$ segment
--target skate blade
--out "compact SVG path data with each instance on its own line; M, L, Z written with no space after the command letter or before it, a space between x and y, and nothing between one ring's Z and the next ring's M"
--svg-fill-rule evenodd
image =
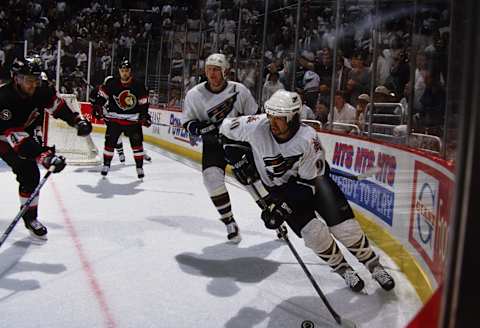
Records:
M232 238L228 240L228 243L235 244L236 244L240 243L242 239L240 235L237 236Z
M48 240L47 235L42 236L38 236L33 233L34 232L29 231L29 240L33 243L31 244L41 245L45 244L47 241Z

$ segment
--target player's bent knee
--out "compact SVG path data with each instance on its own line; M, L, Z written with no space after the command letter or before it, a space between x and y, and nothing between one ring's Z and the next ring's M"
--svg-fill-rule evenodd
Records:
M359 224L356 220L352 218L344 221L334 226L330 227L330 232L343 244L348 247L352 246L356 243L362 238L364 234Z
M301 231L301 236L303 237L305 245L312 250L317 253L322 253L330 247L332 243L333 239L330 233L328 227L324 223L317 219L313 219L304 226Z

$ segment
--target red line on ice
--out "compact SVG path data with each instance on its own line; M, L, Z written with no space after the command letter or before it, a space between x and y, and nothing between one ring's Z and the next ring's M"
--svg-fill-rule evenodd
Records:
M106 322L106 327L111 328L115 328L116 324L114 320L106 300L106 298L97 280L93 269L83 249L82 244L74 227L72 221L54 182L51 181L54 193L59 205L69 234L73 241L82 265L82 267L86 275L91 288L99 305Z

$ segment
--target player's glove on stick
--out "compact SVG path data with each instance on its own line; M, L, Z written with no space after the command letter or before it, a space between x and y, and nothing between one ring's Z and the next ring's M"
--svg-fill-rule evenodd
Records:
M99 120L103 118L103 107L99 105L93 105L92 114L97 120Z
M233 172L237 180L244 185L247 185L259 178L255 167L253 161L248 158L246 154L244 154L239 161L233 164Z
M142 113L139 118L140 120L141 125L146 127L150 127L152 124L152 122L151 117L149 113Z
M261 217L264 222L266 228L275 230L279 228L282 224L293 212L289 205L285 202L273 202L265 209L261 212Z
M37 158L37 162L43 165L46 169L50 169L51 166L54 166L55 168L52 173L57 173L61 171L65 168L66 164L66 160L65 157L56 155L55 154L51 149L48 150L40 154Z
M188 132L193 135L198 136L202 136L211 134L215 134L219 133L217 127L213 124L209 122L192 121L188 123L187 128Z
M88 120L81 118L83 119L80 119L76 122L75 127L77 130L77 135L80 136L86 136L90 134L92 130L92 126L90 122Z

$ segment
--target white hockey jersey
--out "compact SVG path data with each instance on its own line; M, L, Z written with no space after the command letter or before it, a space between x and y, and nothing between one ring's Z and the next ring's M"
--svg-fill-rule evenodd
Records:
M265 113L260 115L256 115L225 119L220 129L220 133L233 140L248 142L252 148L256 167L263 183L271 187L284 185L292 177L309 180L324 174L325 166L325 151L320 141L319 134L312 128L304 124L302 124L294 136L288 141L281 143L277 142L271 132L269 122Z
M235 117L245 115L257 114L258 105L248 89L242 84L237 82L227 81L227 85L225 89L217 93L210 91L206 86L207 81L200 84L189 90L185 97L182 124L192 120L196 120L217 123L221 123L224 118L229 117Z

